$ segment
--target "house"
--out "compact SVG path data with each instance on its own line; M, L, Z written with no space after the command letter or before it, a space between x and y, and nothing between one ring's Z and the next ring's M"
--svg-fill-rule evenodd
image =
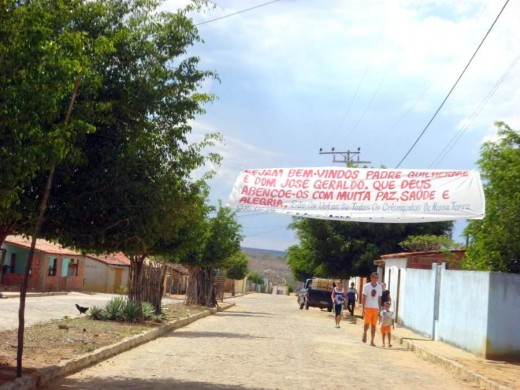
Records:
M401 273L403 269L416 269L431 270L434 264L440 264L444 263L446 269L460 269L460 262L465 253L465 249L459 250L439 251L438 250L432 251L404 252L392 254L382 255L380 259L374 261L374 265L378 267L377 271L380 276L380 281L385 282L392 298L392 306L398 317L400 299L399 295L401 291Z
M432 264L437 263L437 264L446 263L446 269L460 269L460 262L465 253L465 249L457 249L459 250L439 251L428 251L406 252L398 253L394 254L382 255L380 259L374 261L374 264L381 268L384 274L385 269L397 268L432 269Z
M397 323L429 338L445 342L468 351L486 359L503 360L518 360L520 356L520 340L517 336L517 331L520 320L520 311L512 309L517 307L520 300L520 275L510 273L468 270L459 269L460 261L464 254L464 250L455 250L447 252L416 252L385 255L374 262L378 267L378 271L391 293L393 310L396 316ZM459 299L468 295L468 292L478 292L478 297L474 299Z
M37 239L27 287L32 290L45 292L52 291L85 291L114 293L120 286L128 284L128 279L130 260L121 254L113 255L85 255L73 249L65 248L60 245L41 239ZM20 236L8 236L1 247L3 262L0 284L6 288L19 289L24 275L31 244L31 239Z
M122 292L128 287L129 280L130 260L120 252L116 254L94 255L86 255L84 261L84 277L83 290L91 292L113 293Z

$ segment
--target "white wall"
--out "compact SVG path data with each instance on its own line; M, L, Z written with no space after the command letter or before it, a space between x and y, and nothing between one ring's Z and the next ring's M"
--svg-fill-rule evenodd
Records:
M401 290L399 293L400 298L399 311L399 323L414 330L419 333L429 337L433 335L434 302L435 286L435 273L430 270L410 269L401 270Z
M114 275L113 270L109 273L109 267L105 263L87 258L86 258L85 262L84 273L84 286L83 286L86 291L101 292L108 292L107 286L110 286L109 279L111 279L112 286L114 281Z
M439 308L439 317L436 329L436 339L448 342L481 356L485 355L485 343L488 326L487 322L488 312L489 272L444 270L441 278Z
M520 358L520 275L491 272L489 276L489 301L488 324L486 355L489 358L500 359L506 356L515 356Z
M520 275L494 272L449 270L440 270L437 275L440 279L438 285L438 318L435 322L435 292L436 270L401 269L400 303L398 321L402 325L419 333L456 346L488 359L520 359Z

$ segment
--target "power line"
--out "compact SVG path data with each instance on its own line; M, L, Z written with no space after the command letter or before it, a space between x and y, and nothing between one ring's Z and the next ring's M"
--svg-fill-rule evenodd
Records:
M464 126L456 133L437 157L433 161L428 168L433 168L437 166L447 155L462 136L467 129L480 113L491 98L505 80L509 75L520 59L520 55L518 55L513 61L508 68L494 85L480 104L475 110L470 118Z
M473 60L493 28L509 2L509 0L506 0L502 8L483 38L475 51L452 87L432 117L420 134L404 156L401 160L397 165L396 168L399 168L401 164L407 157L417 144L438 114L459 82Z
M239 14L255 9L266 6L273 3L277 2L280 0L276 0L265 3L249 8L233 13L217 18L202 22L199 23L194 26L197 26L205 24L223 19Z
M384 144L388 143L388 135L393 134L393 130L407 117L422 99L431 86L434 82L433 79L426 85L425 83L424 87L417 98L415 100L408 108L393 124L385 133L385 138L381 137L376 140L378 145L382 143ZM475 21L479 21L487 8L489 4L484 4L481 8ZM425 0L421 0L421 2L416 9L416 13L422 8L423 2ZM447 59L447 63L451 63L453 59L453 55L449 55L451 56Z

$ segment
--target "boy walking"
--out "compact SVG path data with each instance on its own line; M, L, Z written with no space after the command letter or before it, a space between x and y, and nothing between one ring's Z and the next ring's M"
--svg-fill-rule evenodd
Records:
M394 320L394 313L390 309L391 303L388 301L384 303L384 307L380 314L380 319L383 347L385 347L385 334L388 338L388 346L392 348L391 339L391 329L395 329Z

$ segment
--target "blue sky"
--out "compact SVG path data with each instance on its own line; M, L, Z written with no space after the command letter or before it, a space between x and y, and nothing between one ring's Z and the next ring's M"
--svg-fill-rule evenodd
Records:
M226 140L217 150L224 158L217 177L210 182L212 202L227 201L233 184L240 170L247 168L335 166L330 155L320 155L318 150L354 151L361 147L360 157L372 166L404 169L477 169L481 143L495 136L495 120L505 121L515 130L520 127L520 1L510 1L470 65L438 114L411 152L404 158L446 97L498 15L506 1L396 0L281 0L244 12L238 12L270 2L259 0L215 0L216 8L192 15L204 42L190 49L190 53L201 58L200 68L217 71L221 81L208 81L202 88L219 98L207 107L207 113L192 124L197 134L219 131ZM291 219L284 215L245 212L238 215L245 237L244 246L283 250L295 242L294 233L286 228ZM183 0L167 0L163 6L173 10L187 3ZM454 239L462 241L460 234L464 223L457 223Z

